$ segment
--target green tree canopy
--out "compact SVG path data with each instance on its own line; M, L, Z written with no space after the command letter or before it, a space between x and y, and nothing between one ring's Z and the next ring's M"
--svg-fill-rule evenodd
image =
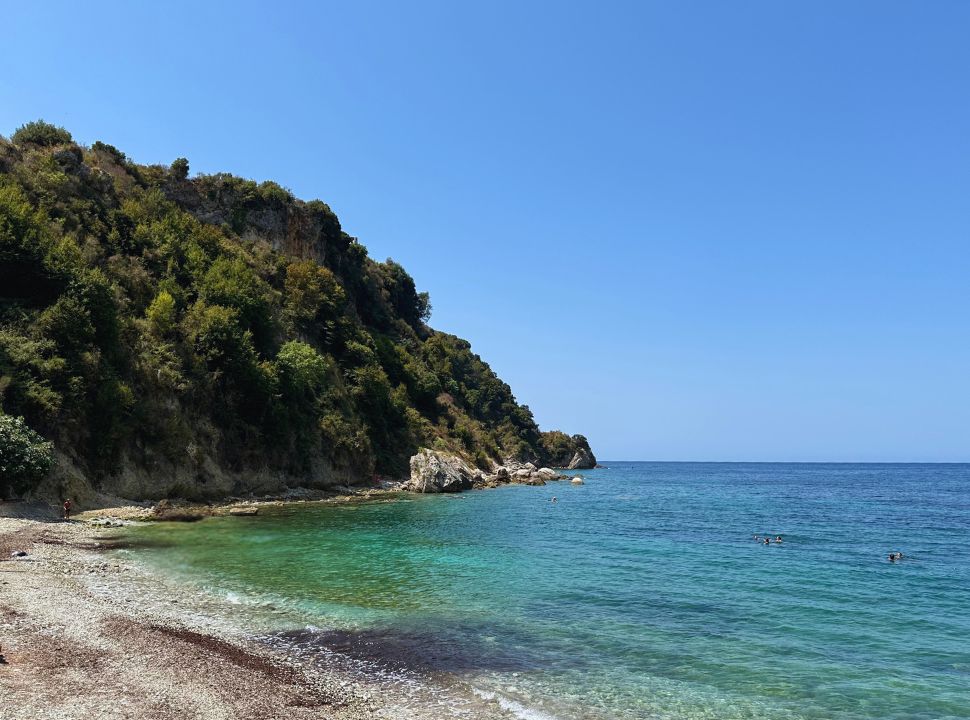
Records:
M62 127L56 126L41 119L36 121L29 122L18 128L10 138L16 145L29 144L48 146L71 143L73 139L70 133Z
M47 474L54 465L53 444L45 440L27 425L23 418L0 413L0 482L7 484L7 493L23 494L34 488Z

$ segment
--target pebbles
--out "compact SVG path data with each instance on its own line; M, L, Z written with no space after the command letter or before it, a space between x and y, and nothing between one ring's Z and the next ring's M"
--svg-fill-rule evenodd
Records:
M228 606L223 599L208 596L119 556L94 550L110 534L84 523L46 523L0 518L0 545L6 552L27 545L32 563L17 567L0 594L0 641L9 663L0 673L0 715L5 720L66 720L73 718L172 720L212 718L249 718L289 720L442 720L441 705L417 700L385 677L370 678L339 665L336 653L304 663L294 662L284 648L270 647L240 606ZM510 717L503 712L460 715L469 720ZM64 677L70 678L70 692L64 692Z

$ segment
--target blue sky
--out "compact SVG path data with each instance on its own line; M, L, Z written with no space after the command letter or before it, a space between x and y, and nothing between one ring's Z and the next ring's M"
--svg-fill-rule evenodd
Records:
M274 179L304 198L323 198L375 257L399 260L433 298L433 326L467 337L545 427L585 433L602 459L970 461L970 42L970 4L963 2L769 2L215 3L5 3L0 62L0 133L39 117L64 125L84 144L104 139L140 162L168 162L185 155L193 172L227 171L259 180Z

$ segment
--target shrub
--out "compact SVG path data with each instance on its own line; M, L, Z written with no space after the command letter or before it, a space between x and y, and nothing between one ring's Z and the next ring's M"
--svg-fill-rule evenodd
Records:
M170 333L174 326L175 322L176 305L174 299L170 293L162 290L156 297L146 311L146 316L154 333L159 336L163 337Z
M95 152L104 154L109 156L119 164L124 165L128 160L126 155L114 146L101 141L97 141L91 146L91 150Z
M269 202L274 202L278 204L285 204L293 200L293 196L291 192L277 183L272 181L265 181L258 186L258 191L263 200Z
M251 333L240 326L238 310L216 305L211 306L199 301L187 313L184 323L187 336L193 346L195 354L211 369L223 370L236 379L243 379L248 371L255 366L257 361L253 346Z
M183 157L179 157L170 165L170 170L173 177L178 180L183 180L187 179L189 172L189 163L187 159Z
M283 392L295 402L308 402L316 403L326 386L330 367L326 359L309 345L296 341L291 341L284 344L277 355L276 362Z
M23 418L0 413L0 479L9 486L7 491L22 494L34 488L46 475L54 465L53 445L27 426Z
M46 122L41 119L36 121L26 123L15 131L11 138L16 145L31 144L42 146L50 146L69 143L73 141L71 134L63 128Z
M346 296L337 279L331 271L310 260L290 263L287 267L284 286L285 298L283 313L286 320L296 329L323 337L329 341L334 333L333 322L343 310L346 300Z

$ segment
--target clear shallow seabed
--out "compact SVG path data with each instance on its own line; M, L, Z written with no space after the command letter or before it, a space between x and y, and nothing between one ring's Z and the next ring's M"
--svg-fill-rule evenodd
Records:
M140 557L159 568L267 615L267 640L304 656L336 650L409 681L472 690L480 697L497 697L523 717L568 719L699 718L841 719L970 718L970 465L719 464L615 462L606 469L584 472L586 485L511 486L453 496L413 496L367 504L269 507L255 517L212 519L189 525L158 525L134 530ZM783 534L784 543L767 547L752 540L752 534ZM888 563L890 550L904 551L904 561Z

